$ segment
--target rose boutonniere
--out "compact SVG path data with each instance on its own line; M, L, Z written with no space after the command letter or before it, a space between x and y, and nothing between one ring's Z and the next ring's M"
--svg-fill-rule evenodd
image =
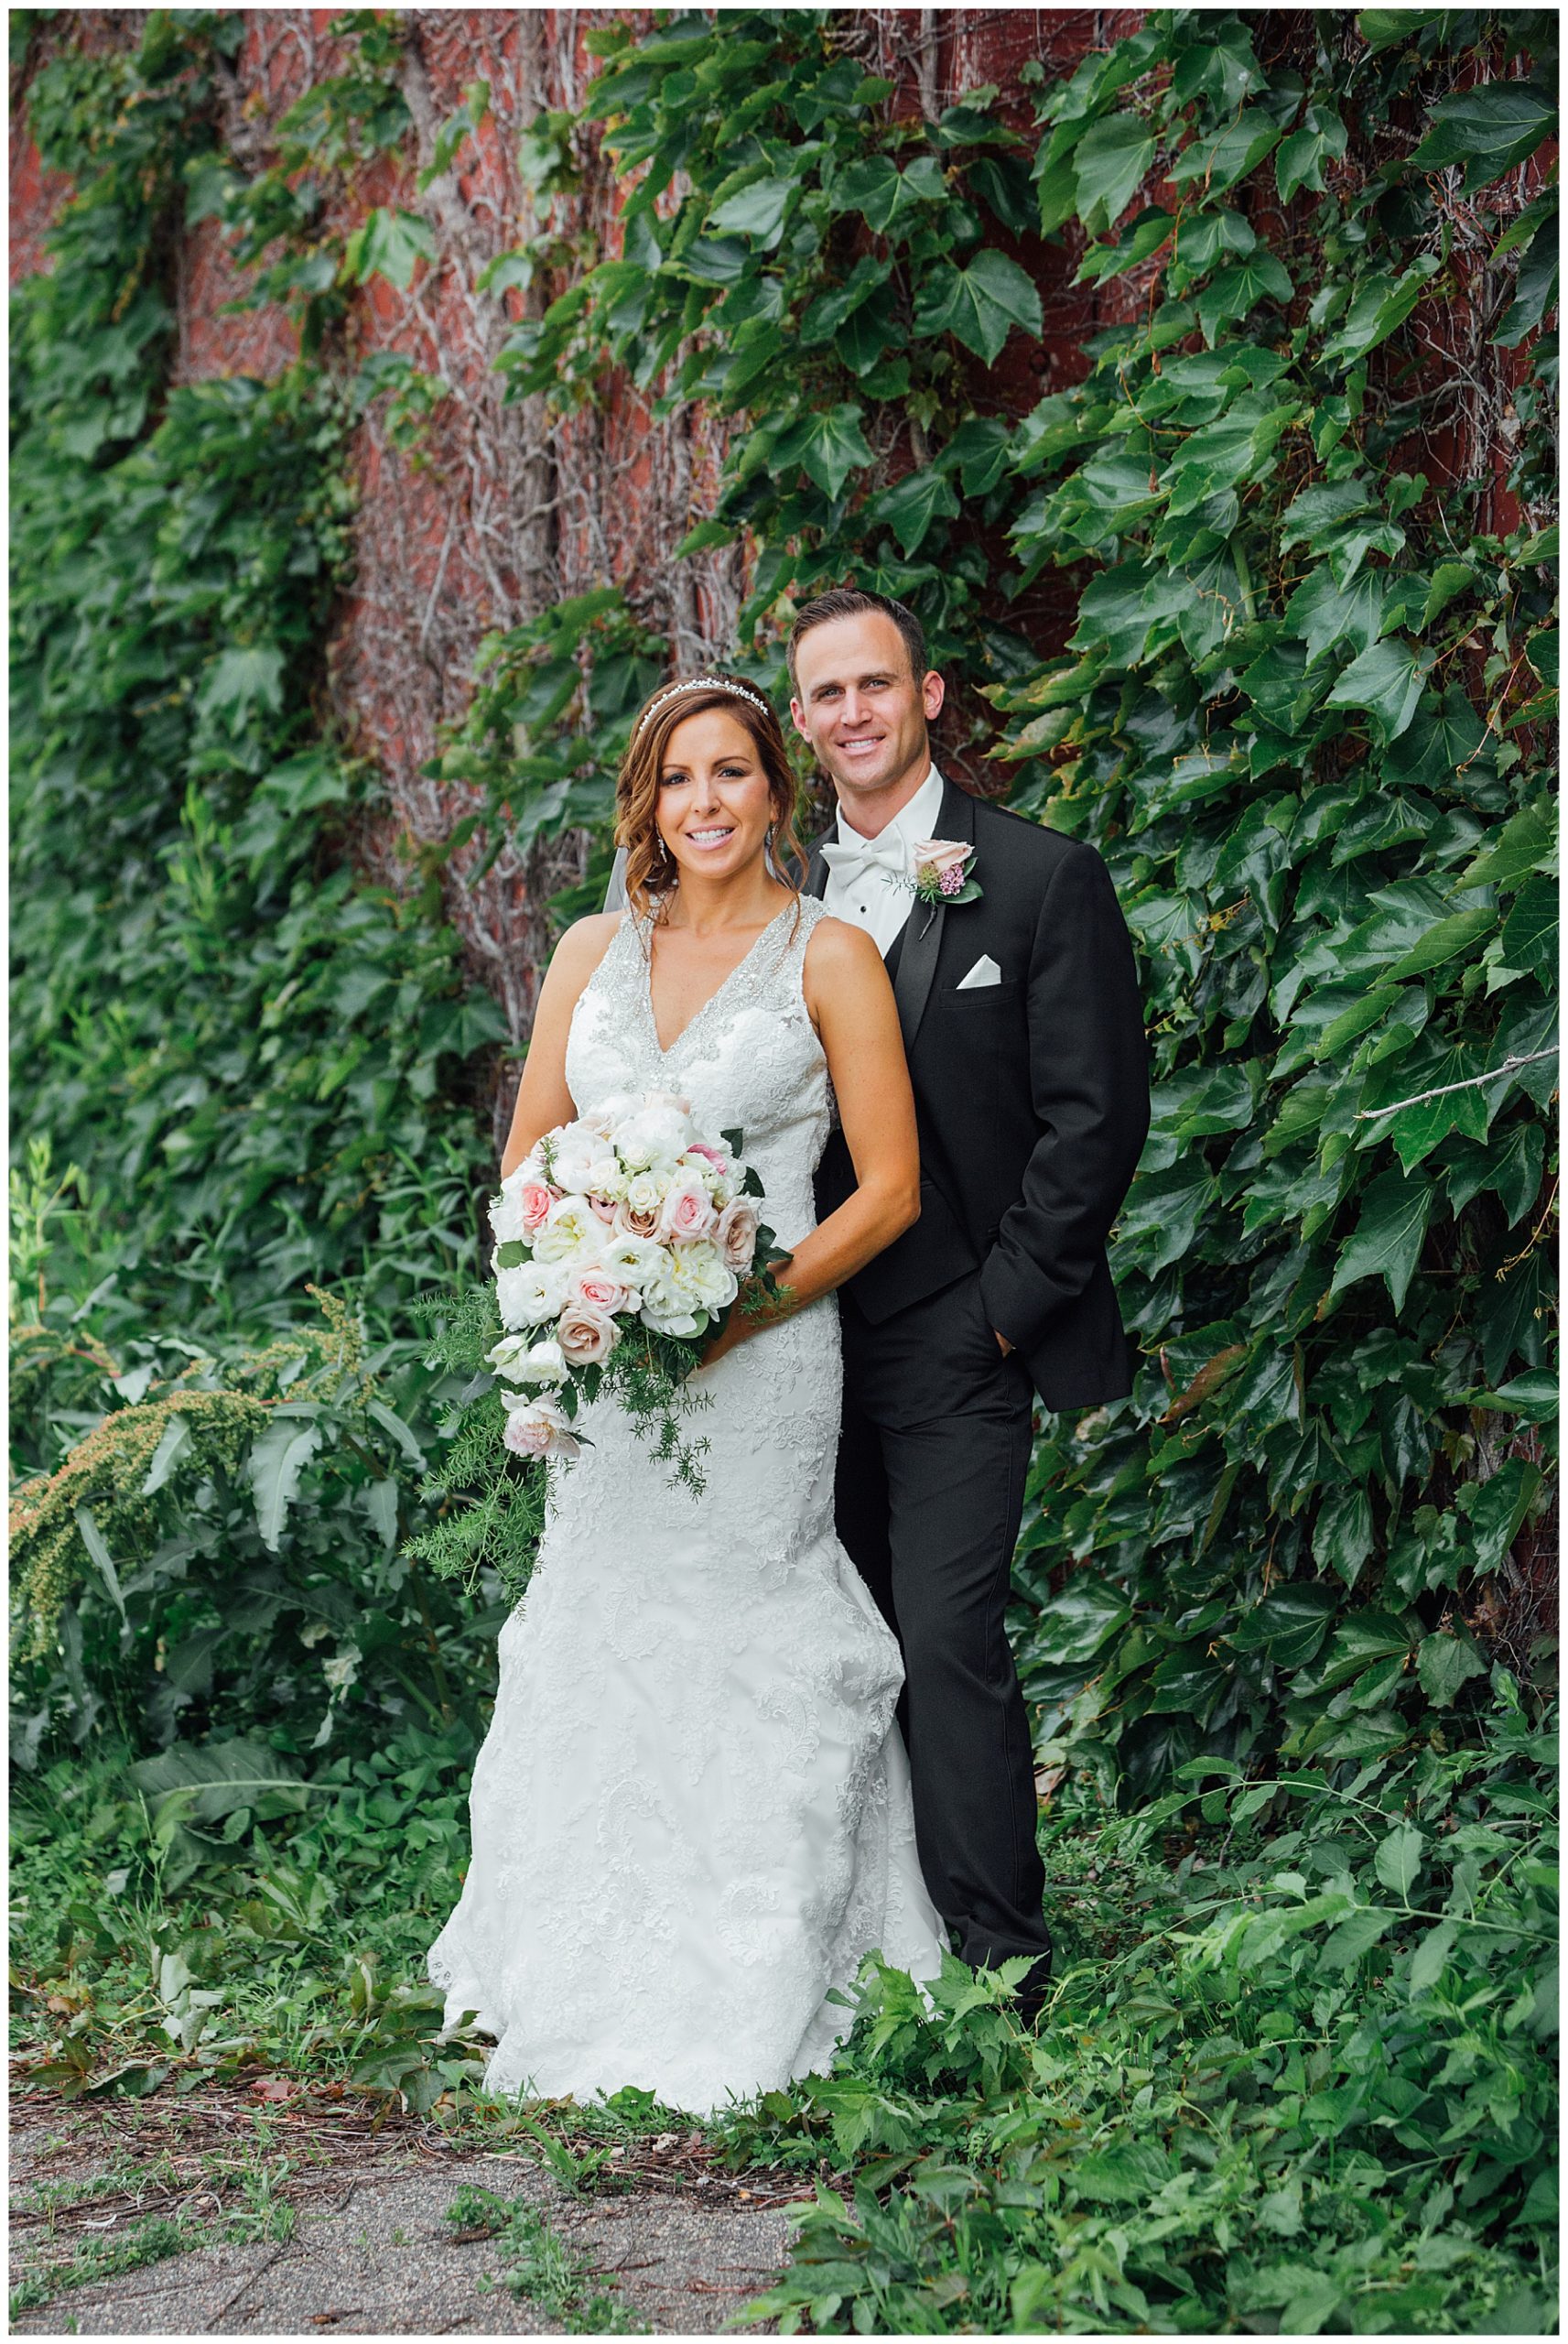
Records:
M929 905L967 903L980 899L983 892L968 870L976 850L971 843L935 839L914 842L912 851L915 872L914 885L917 898Z

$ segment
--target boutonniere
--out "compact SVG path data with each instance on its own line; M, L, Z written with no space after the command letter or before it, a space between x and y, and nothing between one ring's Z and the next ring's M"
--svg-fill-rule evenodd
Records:
M976 850L971 843L934 839L914 842L912 852L914 867L914 890L919 900L930 906L967 903L980 899L983 895L969 868Z

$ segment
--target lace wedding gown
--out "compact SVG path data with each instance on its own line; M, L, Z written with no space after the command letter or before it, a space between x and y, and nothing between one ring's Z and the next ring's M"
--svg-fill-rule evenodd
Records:
M470 2011L498 2041L485 2075L490 2089L584 2098L633 2084L697 2113L827 2066L850 2014L827 1993L848 1985L869 1948L921 1980L939 1970L941 1926L918 1872L905 1754L892 1714L903 1671L896 1643L832 1529L841 1370L836 1305L830 1297L750 1339L697 1379L712 1405L687 1427L708 1440L700 1497L677 1484L611 1399L579 1418L593 1446L552 1470L549 1514L530 1588L500 1633L498 1698L471 1785L471 1862L460 1902L427 1957L451 2025ZM666 1052L658 1044L650 997L646 929L627 915L574 1012L565 1067L579 1114L614 1094L664 1089L686 1098L701 1129L739 1128L765 1188L763 1217L786 1246L814 1226L812 1177L832 1115L827 1065L802 996L802 960L821 905L807 898L785 907Z

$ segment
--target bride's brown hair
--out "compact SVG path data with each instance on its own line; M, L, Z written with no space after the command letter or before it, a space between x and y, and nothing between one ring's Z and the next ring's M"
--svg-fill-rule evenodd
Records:
M639 712L617 779L615 843L627 851L623 882L628 901L638 917L645 917L654 903L676 883L678 869L657 830L656 808L662 771L670 735L687 717L715 708L732 714L751 735L768 784L773 819L772 863L783 884L798 895L806 874L806 859L795 828L797 789L779 722L754 686L719 672L683 689L665 684L654 692Z

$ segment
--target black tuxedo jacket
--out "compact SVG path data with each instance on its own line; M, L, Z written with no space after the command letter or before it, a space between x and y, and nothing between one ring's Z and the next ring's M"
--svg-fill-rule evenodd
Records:
M1047 1408L1098 1405L1130 1391L1132 1364L1106 1257L1106 1238L1132 1178L1149 1126L1148 1058L1130 940L1105 864L1093 848L946 785L937 835L975 844L970 870L982 899L932 908L917 901L888 956L916 1104L922 1176L920 1220L848 1283L847 1292L871 1327L976 1269L991 1324L1017 1347ZM848 1147L836 1129L816 1176L819 1217L837 1208L856 1184ZM961 990L961 981L984 954L1000 967L1000 982ZM806 890L820 896L828 876L817 841Z

